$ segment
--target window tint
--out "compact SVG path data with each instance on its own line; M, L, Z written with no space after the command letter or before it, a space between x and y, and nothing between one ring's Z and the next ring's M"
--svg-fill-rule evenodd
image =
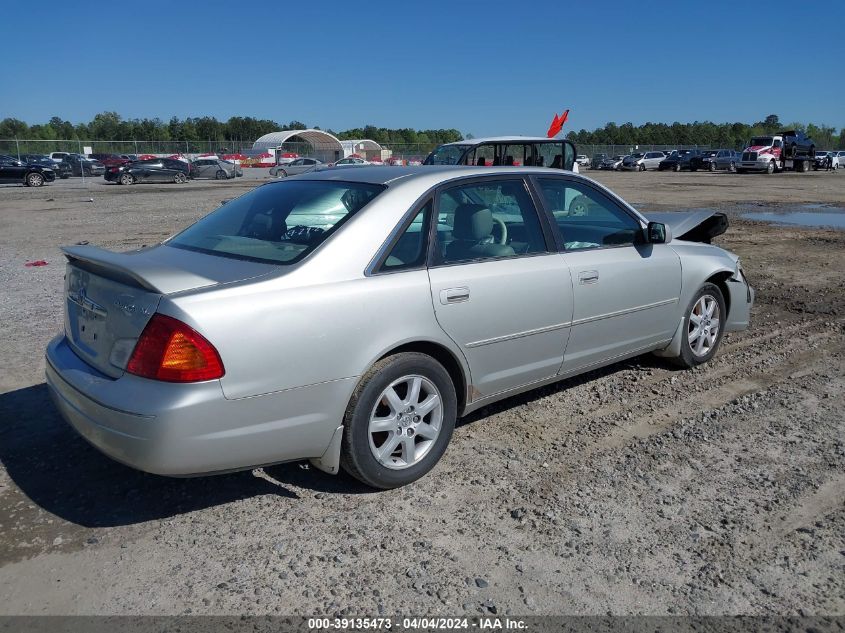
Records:
M509 257L548 251L537 213L522 179L508 179L458 186L444 191L439 198L438 209L437 252L440 264L479 259Z
M468 152L466 162L467 165L486 166L491 166L497 164L495 146L488 144L484 144L476 147L474 151Z
M641 229L640 223L615 202L599 191L582 183L557 179L539 179L539 186L546 203L553 215L567 250L584 249L635 244Z
M556 168L560 169L564 168L564 143L538 143L536 147L538 155L537 162L537 166ZM569 161L570 170L572 166L572 160ZM567 146L571 155L571 146ZM574 155L570 158L574 159Z
M502 166L516 166L533 165L533 146L522 144L509 144L502 147Z
M385 188L380 185L323 181L287 181L259 187L240 197L225 204L167 242L171 246L227 257L272 263L285 264L297 261L315 249L347 219L359 211Z
M429 220L433 204L430 200L416 215L394 245L389 254L380 268L380 272L418 268L425 265L427 250L426 246L428 233Z

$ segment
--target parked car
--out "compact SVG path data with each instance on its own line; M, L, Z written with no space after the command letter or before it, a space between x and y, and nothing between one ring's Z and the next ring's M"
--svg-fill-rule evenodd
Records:
M84 156L80 154L71 153L66 155L63 160L70 168L73 176L98 176L103 175L106 171L105 167L101 162Z
M583 167L589 167L591 163L590 158L585 155L576 155L576 163Z
M710 171L725 170L732 172L736 172L736 166L741 160L741 152L728 149L722 149L717 152L716 156L710 159L708 167Z
M625 157L620 167L622 170L637 171L645 171L648 169L657 169L659 164L666 156L661 151L652 151L650 152L639 152Z
M137 154L120 154L119 157L125 159L130 162L136 161L141 159L139 155Z
M384 169L323 170L260 186L229 202L158 246L118 254L91 246L66 246L65 327L47 346L46 381L60 414L93 446L123 463L148 472L175 476L223 472L307 458L318 468L334 474L341 468L373 488L395 488L424 476L444 455L457 418L507 397L651 351L687 368L704 364L716 354L724 333L747 328L754 295L736 255L706 243L728 227L724 213L700 212L644 216L600 184L564 170L432 167Z
M96 160L102 163L107 169L111 167L118 166L131 162L130 159L120 156L122 155L107 153L93 153L88 155L88 158Z
M607 154L603 153L597 153L593 155L590 164L590 168L595 170L602 169L602 163L608 158Z
M626 155L616 155L611 158L605 160L604 163L603 169L614 170L620 170L623 161Z
M702 150L698 155L691 158L690 163L692 171L703 170L710 170L711 159L715 158L719 151L720 150Z
M118 183L122 185L130 185L138 183L169 182L179 184L187 182L190 174L190 164L177 159L161 158L155 158L128 163L110 168L105 173L104 177L106 181Z
M71 154L68 152L53 152L48 155L53 161L60 162L62 161Z
M352 156L341 159L329 164L330 167L357 166L366 165L370 164L368 161L360 157L353 157Z
M306 173L313 171L319 167L326 164L318 158L298 158L285 165L278 165L270 169L270 175L276 177L281 178Z
M63 161L55 161L47 155L31 154L23 154L20 161L30 164L36 164L53 170L58 178L63 179L69 178L71 174L71 170L69 165Z
M833 168L834 170L838 169L840 165L839 152L835 151L821 150L816 150L812 169L817 170L826 168L826 160L829 155L833 162Z
M35 187L39 187L46 183L53 182L56 177L55 171L51 168L36 164L29 164L19 160L15 157L7 155L0 155L0 183L19 183L25 186Z
M194 179L212 179L223 180L243 176L243 172L241 168L230 161L226 161L215 158L201 158L194 160L191 164L190 177Z
M675 150L666 158L658 164L658 170L662 171L666 170L681 171L685 169L693 171L691 163L692 159L700 155L700 150L693 150L685 149L683 150Z
M406 162L403 158L399 157L390 157L386 163L390 166L405 166Z

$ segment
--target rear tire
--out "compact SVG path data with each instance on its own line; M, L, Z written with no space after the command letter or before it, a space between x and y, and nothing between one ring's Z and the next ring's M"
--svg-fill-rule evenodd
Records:
M673 364L685 368L691 368L709 361L716 354L724 333L724 326L727 316L724 297L719 287L707 281L692 298L687 308L682 329L681 355L670 360Z
M736 173L737 172L736 163L732 161L729 165L728 171L732 173Z
M187 178L184 173L180 172L176 172L178 173L174 176L174 183L177 184L182 184L186 182Z
M428 473L441 458L451 438L457 416L457 401L454 384L445 368L429 356L415 352L406 352L387 357L378 362L362 377L351 398L344 419L341 465L345 471L360 481L374 488L389 489L409 484Z

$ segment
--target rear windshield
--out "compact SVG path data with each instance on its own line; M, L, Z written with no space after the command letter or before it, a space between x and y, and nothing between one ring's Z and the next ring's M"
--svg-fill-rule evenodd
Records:
M314 250L345 221L364 207L385 188L381 185L332 181L301 181L291 180L259 187L248 193L225 204L168 241L169 246L232 258L280 264L290 264L298 261Z

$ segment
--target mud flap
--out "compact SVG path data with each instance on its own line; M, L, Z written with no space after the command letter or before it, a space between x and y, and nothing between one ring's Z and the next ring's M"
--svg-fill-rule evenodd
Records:
M666 357L675 358L680 356L681 352L681 348L684 332L684 326L685 318L682 317L678 325L675 333L671 341L667 347L661 350L655 350L653 354L660 357Z
M343 433L343 425L337 427L327 448L321 457L317 458L313 458L309 460L314 467L324 472L335 475L339 473L339 466L341 445Z

